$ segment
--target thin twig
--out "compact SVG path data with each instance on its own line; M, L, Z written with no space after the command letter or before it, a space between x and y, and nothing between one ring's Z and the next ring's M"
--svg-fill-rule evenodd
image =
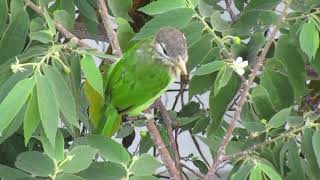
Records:
M178 149L173 133L172 120L169 114L161 100L157 100L155 104L157 109L159 110L164 120L164 122L166 126L168 133L168 135L170 143L171 148L173 152L174 158L175 163L180 175L181 175L181 171L182 169L180 163L180 157Z
M117 38L116 34L113 29L112 26L112 22L109 16L109 15L106 4L105 5L105 0L99 0L98 3L99 8L101 17L106 31L111 45L113 50L113 54L120 57L122 54L122 52Z
M236 17L236 16L233 11L231 7L231 1L229 0L225 0L226 8L226 9L228 12L232 21L235 21Z
M189 133L191 137L194 144L195 144L196 148L204 162L208 165L206 166L210 166L210 165L208 161L205 157L197 140L192 134L190 130L189 129Z
M163 162L167 169L168 169L169 173L174 180L181 180L181 176L175 165L174 161L172 160L166 147L156 127L154 119L149 119L146 125L149 131L151 138L156 146L157 149Z
M89 47L89 45L85 43L80 39L73 34L65 28L59 23L57 21L53 21L55 26L59 32L65 36L66 38L71 39L79 45L85 47ZM42 9L36 5L30 0L24 0L25 4L28 6L38 14L41 16L44 16L44 13Z
M200 178L203 178L203 175L197 172L188 166L186 164L182 163L181 166L189 171L196 176Z
M179 97L182 95L183 95L184 90L186 86L186 83L184 82L183 81L181 85L180 83L180 89L178 93L175 97L175 99L172 109L173 111L175 109L178 102Z
M279 26L283 21L287 13L288 8L291 3L291 0L288 0L281 15L278 23L273 30L271 34L270 39L266 44L263 49L252 72L250 77L249 77L248 81L243 83L244 89L244 90L241 94L238 105L238 107L234 115L222 140L218 149L217 154L207 174L204 178L204 180L209 180L211 176L213 176L216 172L217 168L222 161L223 163L223 158L225 155L225 150L230 138L238 120L243 106L246 100L246 98L253 83L258 71L261 69L267 53L272 44L273 40L276 36L277 33L279 29Z

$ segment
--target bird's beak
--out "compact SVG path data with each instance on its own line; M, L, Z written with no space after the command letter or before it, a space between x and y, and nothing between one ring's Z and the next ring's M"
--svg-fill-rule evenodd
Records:
M186 64L186 60L185 62L181 56L178 56L178 63L176 64L181 71L181 75L187 75L188 74L187 71Z

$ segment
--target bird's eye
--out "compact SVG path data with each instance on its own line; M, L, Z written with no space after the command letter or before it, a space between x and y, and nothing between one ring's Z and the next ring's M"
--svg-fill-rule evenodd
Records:
M165 47L165 45L166 44L160 43L160 45L162 48L164 55L168 56L168 54Z

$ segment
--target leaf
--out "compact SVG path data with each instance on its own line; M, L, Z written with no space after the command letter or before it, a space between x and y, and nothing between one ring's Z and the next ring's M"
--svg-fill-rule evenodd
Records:
M25 46L25 42L28 34L29 26L29 19L28 15L22 6L18 9L14 9L17 11L11 10L12 17L11 15L9 26L8 24L7 27L0 42L0 65L5 64L8 60L9 59L21 53ZM16 1L17 0L13 0L12 3Z
M132 4L132 0L108 0L108 4L113 14L118 17L121 17L129 21L132 21L128 13L131 8Z
M19 156L18 156L16 161L15 164L16 167L33 175L33 176L37 176L46 177L54 173L55 165L54 167L54 162L47 156L39 152L35 151L29 151L21 153Z
M69 14L72 19L76 19L75 18L76 13L74 0L60 0L60 9L65 10L68 14L69 12Z
M283 125L285 124L288 119L291 112L292 107L290 107L285 109L284 109L279 112L272 117L268 123L268 126L272 128L278 128Z
M296 145L296 141L294 138L290 138L288 144L288 165L291 173L290 174L290 178L288 179L294 179L301 180L305 179L304 173L302 168L301 161L299 154L300 149L299 151L297 144ZM271 178L270 175L269 177Z
M310 170L311 170L313 175L315 178L320 176L319 168L320 166L318 165L320 162L319 160L320 154L318 150L317 151L315 150L320 148L319 143L319 134L318 132L316 136L312 128L308 128L304 130L301 139L301 150L306 159L310 165ZM317 152L318 156L316 156L316 152ZM315 139L314 141L312 140Z
M301 48L305 54L309 57L309 61L310 61L314 58L315 58L317 51L319 47L320 40L319 39L319 33L313 21L309 21L309 22L303 24L303 26L300 33L299 40Z
M233 70L232 68L227 66L226 64L219 72L215 81L214 86L214 95L218 94L222 88L226 86L229 82L231 78L234 74Z
M131 41L135 34L127 20L121 18L117 18L118 29L117 32L117 36L122 52L125 52L132 47L135 43L134 41Z
M61 132L58 130L56 135L55 144L56 145L52 146L49 140L43 132L42 130L41 134L40 139L45 153L52 159L56 161L54 162L61 162L64 158L64 138Z
M53 36L56 34L56 30L53 19L51 18L47 10L45 8L44 12L44 16L48 25L50 34Z
M250 180L262 180L261 168L260 170L259 166L256 165L251 172L249 179Z
M202 65L198 68L197 68L195 72L191 73L194 75L198 75L199 76L209 74L220 70L225 64L223 61L213 61L213 62L206 64Z
M103 113L104 102L103 97L87 82L85 82L84 85L84 92L87 98L89 107L89 111L88 111L91 123L93 126L93 128L98 129L100 124L101 118L104 112Z
M35 40L41 42L45 44L50 42L51 40L52 42L52 36L49 32L48 30L39 30L41 31L31 32L30 32L29 36L31 40Z
M203 161L196 159L197 160L192 160L192 162L199 170L202 174L207 174L208 170L208 167L207 166Z
M2 35L2 31L6 24L8 13L8 7L7 0L1 0L0 3L0 38Z
M261 163L258 164L259 167L270 179L275 180L282 180L281 176L271 167L268 165Z
M50 142L54 147L57 128L58 124L59 112L58 106L52 89L50 84L47 79L38 72L36 74L36 81L37 95L39 111L42 124L45 133Z
M193 9L187 8L178 8L158 15L146 23L136 35L133 40L141 40L141 39L149 37L155 34L161 27L168 26L174 27L178 29L180 29L186 26L191 19L194 14L195 13ZM173 16L175 19L175 21L172 21Z
M61 169L66 173L77 173L88 168L93 161L92 159L97 152L97 150L89 146L83 145L81 145L74 148L68 153L67 152L66 158L71 158L60 166Z
M216 73L212 73L214 74L210 74L201 76L192 76L191 80L189 84L189 99L190 99L195 95L200 95L204 93L209 91L212 86L214 82L216 77Z
M253 164L249 163L250 164L245 164L240 167L237 171L238 172L234 173L231 177L231 180L246 180L250 173L253 167Z
M141 156L136 159L134 159L132 164L129 170L129 172L133 173L134 175L141 176L145 176L152 175L160 166L161 168L161 163L154 158L153 156L146 154L142 154ZM144 168L141 168L142 167Z
M154 176L132 176L128 179L131 180L156 180L159 179Z
M81 67L83 71L88 83L103 97L104 97L103 88L103 82L101 74L97 66L96 65L94 60L92 56L86 55L84 55L81 61Z
M110 162L93 162L90 167L83 171L77 174L80 176L86 179L87 180L102 180L111 179L109 180L125 179L127 175L127 171L126 171L125 167L119 164L114 163Z
M312 143L313 149L315 153L316 158L318 163L319 168L320 166L320 131L317 131L313 134L312 139Z
M74 27L74 23L75 23L74 17L71 17L69 13L67 11L63 10L57 10L55 11L54 12L54 20L59 23L68 30L71 31L73 31Z
M134 132L134 128L133 126L129 124L125 124L125 125L121 127L121 128L118 132L116 136L116 138L124 138L128 136Z
M157 0L159 1L154 1L148 4L147 5L140 8L138 10L143 12L149 15L155 15L163 13L177 8L181 8L186 7L186 3L185 0L169 0L171 1L165 0Z
M85 180L85 179L79 176L74 175L70 174L59 174L56 178L56 180Z
M204 28L204 24L198 21L191 21L187 26L180 30L185 34L183 35L185 35L188 47L198 40L201 37L203 28Z
M223 32L230 28L230 27L229 23L221 18L221 16L220 11L214 11L216 12L212 13L211 18L211 22L212 26L215 31Z
M126 164L129 160L129 154L123 146L110 138L97 135L89 135L88 137L87 135L88 145L99 150L99 154L103 156L108 161L122 164Z
M259 85L253 89L253 90L251 95L254 109L257 114L261 119L265 119L269 120L276 112L271 103L268 91L263 86Z
M89 20L94 22L97 23L99 22L96 15L95 9L89 4L87 0L75 0L74 2L80 11L80 14L84 16Z
M27 100L33 89L35 82L34 83L34 78L27 78L29 79L20 80L22 81L18 82L0 104L1 119L0 124L0 131L1 137L5 128L9 126L9 125L20 110Z
M33 93L31 96L25 113L24 120L23 130L24 130L25 145L27 145L31 137L36 130L40 122L40 117L38 105L37 94L35 89Z
M79 127L78 119L79 119L77 112L75 101L75 98L69 86L68 86L61 73L56 70L53 66L44 66L43 68L45 75L51 86L53 91L60 110L64 116L67 120L69 122L76 127Z
M251 0L247 5L245 9L246 10L258 9L265 10L271 10L275 8L280 2L280 0L267 0L269 1L261 0Z
M6 179L10 180L8 179L18 179L16 180L21 179L21 180L24 179L29 179L27 180L31 179L31 176L28 175L22 171L0 164L0 178Z

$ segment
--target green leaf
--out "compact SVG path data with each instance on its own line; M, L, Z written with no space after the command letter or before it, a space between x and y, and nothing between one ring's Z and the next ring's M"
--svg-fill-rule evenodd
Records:
M16 167L33 175L33 176L37 176L46 177L54 173L55 165L54 167L54 162L47 156L39 152L35 151L27 151L29 152L24 152L22 153L18 156L16 161L15 164Z
M64 10L69 13L70 17L73 19L75 19L76 12L75 7L74 0L60 0L60 9Z
M40 137L41 141L44 151L49 157L57 162L61 162L64 158L64 138L61 132L58 130L56 135L55 144L56 145L52 146L49 140L43 132L42 130L41 135Z
M229 82L231 78L234 74L233 70L232 68L227 66L226 64L219 72L215 81L214 86L214 94L215 96L219 93L221 89L225 87Z
M109 179L112 180L125 179L127 175L127 172L124 166L122 166L122 165L110 162L93 162L90 167L83 171L77 174L80 176L86 179L87 180L105 180Z
M108 161L117 163L126 164L130 159L128 152L124 148L123 146L112 139L110 138L97 135L89 135L88 137L87 135L88 145L99 150L99 154L103 156Z
M249 179L250 180L263 180L261 170L259 167L259 166L256 165L251 172Z
M97 66L96 65L94 60L92 56L88 55L84 55L81 61L81 66L88 83L103 97L104 96L103 89L103 82L101 74Z
M67 152L66 158L70 158L70 160L68 160L59 167L66 173L77 173L88 168L92 162L94 160L92 160L94 156L97 152L97 150L89 146L83 145L81 145L74 148L68 153Z
M45 8L44 12L44 16L48 25L50 34L53 36L56 34L56 30L53 19L51 18L47 10Z
M133 160L133 164L131 166L129 170L129 172L133 173L134 175L141 176L145 176L152 175L160 166L161 168L161 163L154 158L153 156L146 154L142 154L141 156L136 159Z
M271 103L268 91L263 86L259 85L253 89L253 90L251 95L254 109L257 114L261 119L265 119L269 120L276 112Z
M198 40L201 36L203 32L202 31L204 27L204 24L198 21L191 21L187 26L180 30L185 34L183 35L185 35L188 47Z
M275 171L273 167L271 167L268 165L262 163L258 163L257 166L259 166L260 169L272 180L282 180L281 176Z
M208 167L207 166L203 161L196 159L197 160L192 160L192 162L199 170L202 174L207 174L208 170Z
M178 8L158 15L156 16L151 20L146 23L136 35L134 38L136 40L141 40L141 39L149 37L155 34L161 27L168 26L174 27L178 29L180 29L187 25L188 23L191 19L194 14L195 13L193 9L187 8ZM176 21L172 21L172 17L174 17Z
M198 69L197 67L196 71L191 74L196 75L198 75L199 76L213 73L214 72L218 71L226 64L222 61L214 61L212 62L207 64L201 65Z
M213 27L214 30L216 31L223 32L230 28L230 27L229 23L221 18L221 16L220 11L215 11L211 16L211 23Z
M154 176L132 176L128 179L131 180L156 180L159 179Z
M317 131L313 134L312 139L312 143L313 149L315 153L316 158L318 163L319 168L320 166L320 131Z
M108 0L108 4L113 14L118 17L121 17L129 21L132 21L129 15L128 14L129 10L130 10L133 3L132 0Z
M6 24L8 13L8 7L7 0L1 0L0 3L0 38L2 35L2 31Z
M272 128L278 128L286 123L291 112L292 107L291 107L284 109L279 112L273 116L269 122L268 121L268 126Z
M135 34L129 23L125 19L119 18L117 18L118 29L117 30L117 36L122 52L125 52L132 47L135 43L134 41L131 41Z
M129 124L125 124L125 125L121 127L121 128L118 132L116 136L116 138L124 138L128 136L134 132L134 128L133 126Z
M275 8L281 1L279 0L251 0L247 5L245 9L246 10L258 9L265 10L271 10Z
M0 178L6 179L10 180L8 179L18 179L16 180L21 179L21 180L24 179L29 179L27 180L31 179L31 176L28 175L22 171L0 164Z
M250 164L245 164L240 167L237 171L238 172L234 173L231 177L231 180L246 180L250 173L253 167L253 164L249 163Z
M21 81L17 83L5 98L1 103L0 106L1 117L0 126L0 134L2 134L4 129L9 126L9 125L20 110L27 100L33 89L35 82L34 83L34 78L30 78L22 80Z
M78 119L79 119L77 112L75 100L75 98L69 86L68 86L61 73L56 70L53 66L44 66L43 68L45 75L45 76L49 82L52 88L60 110L64 116L67 120L69 122L76 127L79 127Z
M57 10L55 11L54 12L54 20L59 23L68 30L71 31L73 31L74 27L74 23L75 23L74 17L71 17L69 13L67 11L63 10Z
M308 21L310 22L304 23L300 33L299 40L301 48L306 55L308 56L310 61L314 58L315 58L317 51L319 47L320 42L319 37L319 33L313 21Z
M157 0L159 1L154 1L141 8L137 9L149 15L154 15L163 13L177 8L181 8L186 7L186 3L185 0L169 0L171 1L165 0Z
M56 178L56 180L85 180L85 179L79 176L74 175L70 174L59 174Z
M35 40L41 42L45 44L50 42L51 40L52 42L52 36L48 30L39 30L41 31L31 32L30 32L29 36L31 40Z
M304 59L300 54L298 50L295 45L291 43L289 37L286 35L282 35L277 42L275 54L276 58L277 56L283 64L286 70L287 70L288 76L290 83L294 89L295 97L296 99L300 99L300 97L304 95L306 90L305 85L305 78L306 74L305 70ZM309 40L308 44L312 44L310 42Z
M45 133L50 142L54 147L58 123L59 115L59 111L57 103L53 91L49 82L46 78L38 72L36 74L36 79L37 95L39 111L42 124Z
M75 0L74 2L80 11L80 14L87 18L87 20L93 21L93 22L97 23L99 22L97 18L95 9L89 4L87 0Z
M319 167L320 167L318 164L319 161L318 160L320 156L319 151L315 151L315 149L319 149L320 148L319 141L319 133L315 136L314 137L314 132L315 132L312 128L308 128L304 130L301 139L301 150L306 159L310 165L310 169L315 179L320 176ZM314 142L313 142L313 135L315 140ZM318 156L316 156L316 152L319 154ZM313 146L313 143L315 144L314 145L316 146Z
M216 74L214 73L212 74L211 74L200 76L192 76L191 80L189 84L189 99L190 99L195 95L200 95L204 93L209 91L211 88L215 80L216 76Z
M288 158L287 156L288 161L288 165L290 170L291 170L290 176L287 178L290 179L304 180L306 178L304 178L305 176L302 168L301 161L299 154L300 153L298 147L294 138L290 138L288 144ZM270 175L269 177L271 178Z
M7 60L21 53L25 46L25 42L28 34L29 26L29 19L28 15L22 6L18 9L11 9L11 15L10 22L6 29L0 42L0 65L4 64L8 61ZM16 1L17 0L13 0L12 3Z
M24 123L23 127L24 131L25 145L27 145L31 137L36 130L40 122L40 117L38 105L37 94L35 89L33 93L34 94L32 94L27 107L24 118Z

